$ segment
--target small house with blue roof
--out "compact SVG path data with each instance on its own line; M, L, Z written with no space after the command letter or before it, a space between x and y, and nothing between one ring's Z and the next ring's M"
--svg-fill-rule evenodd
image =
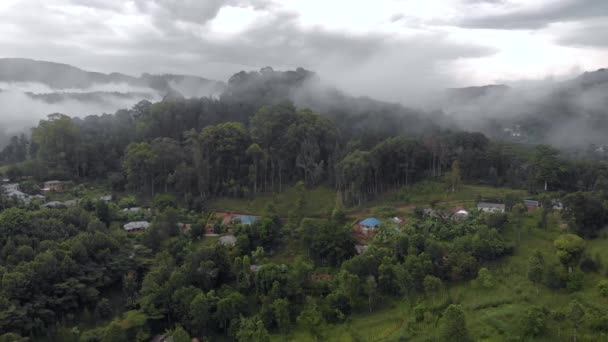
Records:
M528 211L533 211L539 209L542 205L539 201L535 200L524 200L524 205L527 207Z
M248 215L236 215L235 217L234 215L233 221L244 225L251 225L260 219L259 218L258 216Z
M376 218L371 217L373 218L367 218L363 220L358 223L357 229L359 233L364 235L368 235L375 232L380 226L381 225L381 221Z

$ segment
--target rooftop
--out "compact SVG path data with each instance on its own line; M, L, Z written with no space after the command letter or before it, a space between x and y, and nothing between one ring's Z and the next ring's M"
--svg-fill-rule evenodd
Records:
M505 209L505 204L493 203L481 202L476 206L479 208L494 208Z
M234 219L238 219L241 223L246 225L250 225L254 223L259 220L259 217L250 215L238 215L234 217L236 218Z
M235 245L237 240L236 237L232 235L228 235L220 238L219 241L221 244L228 245Z
M360 225L370 227L376 227L380 225L381 223L381 221L376 218L367 218L365 219L358 224Z
M142 229L147 229L150 225L150 223L146 221L138 221L136 222L131 222L129 223L124 225L123 228L128 231Z

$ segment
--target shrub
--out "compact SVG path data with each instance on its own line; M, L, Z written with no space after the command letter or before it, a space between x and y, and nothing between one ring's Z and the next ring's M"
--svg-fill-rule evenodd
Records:
M608 280L601 280L597 285L600 295L604 297L608 297Z

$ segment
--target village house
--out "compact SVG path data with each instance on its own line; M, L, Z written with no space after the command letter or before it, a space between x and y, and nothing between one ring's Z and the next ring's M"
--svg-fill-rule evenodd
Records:
M16 191L20 191L20 187L18 183L10 183L8 184L3 184L2 187L3 191L8 192Z
M562 201L558 199L553 199L551 202L553 210L564 210L564 205Z
M237 240L235 236L231 235L227 235L220 238L219 241L220 244L229 246L233 246L236 244Z
M11 190L6 192L6 196L9 198L17 200L22 202L26 202L27 203L31 201L31 197L29 195L22 192L18 190Z
M366 245L355 245L355 249L356 251L359 255L364 253L369 247Z
M105 195L107 196L102 196L98 199L101 201L107 202L111 202L113 200L113 196L111 195Z
M456 218L465 218L469 216L469 212L463 209L461 209L453 214L453 217Z
M394 217L390 219L391 223L398 225L402 225L400 224L404 223L404 219L403 219L399 217Z
M138 207L134 207L132 208L126 208L122 210L123 212L134 213L138 213L143 211L143 209Z
M178 223L177 226L183 233L190 232L192 229L192 225L190 224Z
M55 180L51 181L48 181L44 182L42 191L63 191L65 188L65 183L61 181Z
M43 205L43 207L48 208L56 209L60 208L64 208L66 207L63 202L57 201L52 201Z
M124 230L125 230L130 233L133 232L140 232L144 231L149 228L150 224L149 222L145 221L138 221L136 222L131 222L123 226Z
M259 218L258 216L250 215L235 215L232 219L232 223L235 224L251 225L260 219Z
M506 208L505 204L491 203L483 202L481 202L477 204L477 209L484 212L497 212L504 213Z
M376 231L379 227L381 225L381 221L376 218L371 217L373 218L367 218L359 222L356 228L357 233L366 236L370 235L376 232Z
M539 201L533 200L524 200L524 204L528 210L529 212L537 210L542 207L541 203Z
M216 227L218 224L224 227L228 227L229 228L239 224L250 226L261 219L261 216L242 213L218 211L213 213L205 229L207 235L216 233Z

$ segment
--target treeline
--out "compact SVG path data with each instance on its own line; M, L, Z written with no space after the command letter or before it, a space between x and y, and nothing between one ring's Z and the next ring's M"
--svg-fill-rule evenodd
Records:
M287 101L296 87L307 83L315 76L303 70L281 73L266 69L259 73L240 73L231 78L226 92L218 99L170 99L157 103L141 102L131 109L119 111L115 114L72 119L60 114L53 114L33 129L31 142L23 136L14 138L0 155L4 164L21 163L7 171L8 177L33 176L37 179L109 180L116 190L132 189L150 197L160 191L174 193L194 207L215 196L252 196L260 192L281 191L284 185L303 180L307 186L323 184L340 189L347 203L356 203L382 192L411 184L422 179L442 180L457 160L462 178L466 181L532 190L594 191L608 187L608 170L603 162L563 159L557 150L544 146L535 147L491 141L482 134L441 130L417 113L399 107L362 99L352 99L331 91L332 101L308 100L311 106L327 110L319 114L307 109L299 109Z
M0 331L17 333L23 336L45 336L55 334L57 325L63 322L74 321L75 315L83 312L102 321L112 315L113 310L107 300L101 297L101 292L128 277L129 272L142 272L150 260L151 252L143 246L137 246L118 231L110 230L99 218L100 211L93 207L88 210L81 208L72 208L64 210L28 210L13 208L3 210L0 214L0 285ZM8 336L5 341L18 341Z

